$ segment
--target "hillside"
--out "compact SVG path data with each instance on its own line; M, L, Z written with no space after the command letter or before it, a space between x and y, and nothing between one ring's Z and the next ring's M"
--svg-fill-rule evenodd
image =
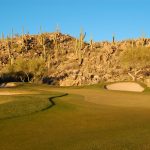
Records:
M1 77L0 79L1 83L4 82L14 81L31 82L38 82L47 83L52 85L69 86L75 86L95 84L101 82L129 81L134 80L140 81L149 84L150 76L150 39L142 38L133 40L115 41L114 37L112 42L95 42L91 40L89 43L84 41L85 36L82 32L77 40L76 38L69 35L65 35L58 32L52 33L44 33L36 35L22 34L24 35L18 36L18 35L6 38L1 37L0 42L0 73ZM130 57L121 57L125 55Z

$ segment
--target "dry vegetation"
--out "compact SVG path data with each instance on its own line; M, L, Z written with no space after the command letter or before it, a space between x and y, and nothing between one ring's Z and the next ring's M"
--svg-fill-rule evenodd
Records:
M144 82L148 80L150 75L150 68L149 64L150 52L150 39L142 38L135 40L115 41L114 35L112 42L95 42L91 39L89 43L85 42L85 38L86 34L81 32L78 38L75 38L68 35L65 35L59 32L52 33L41 33L37 35L22 34L21 36L13 35L6 38L2 37L0 41L0 68L1 82L17 81L22 82L47 83L53 85L67 86L96 84L103 81L106 82L124 81L137 80L137 81Z

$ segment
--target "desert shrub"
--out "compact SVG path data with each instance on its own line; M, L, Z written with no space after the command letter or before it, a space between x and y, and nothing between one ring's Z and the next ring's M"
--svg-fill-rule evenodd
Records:
M23 50L22 46L17 44L15 44L14 43L13 48L17 53L21 53Z
M128 70L128 74L131 76L133 80L137 80L136 79L140 73L144 68L148 68L150 65L150 48L144 47L139 47L137 48L129 48L125 50L122 54L120 58L120 63L122 67ZM142 76L139 78L143 78Z
M32 59L31 58L28 62L28 66L29 72L33 74L34 76L33 81L35 82L42 81L42 79L46 73L46 66L44 58L40 57Z
M42 57L40 57L32 59L27 60L27 59L21 57L17 59L16 59L12 65L8 64L6 68L1 72L3 72L3 76L5 79L5 75L9 73L10 79L12 74L13 78L15 77L13 76L16 76L15 79L19 79L18 78L22 81L35 82L37 82L41 80L42 82L42 79L46 71L45 63Z
M121 57L121 62L123 66L127 67L138 68L145 67L149 65L150 65L150 48L142 47L138 47L140 48L132 48L128 49L125 51L123 53Z

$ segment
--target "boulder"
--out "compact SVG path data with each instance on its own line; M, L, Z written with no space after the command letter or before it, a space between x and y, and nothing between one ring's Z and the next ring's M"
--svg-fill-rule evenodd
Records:
M1 87L7 88L16 87L19 85L13 82L9 82L7 83L2 83L0 86Z

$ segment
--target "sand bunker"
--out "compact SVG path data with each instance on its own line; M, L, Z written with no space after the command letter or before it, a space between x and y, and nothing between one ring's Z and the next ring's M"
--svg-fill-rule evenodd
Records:
M107 89L110 90L127 91L140 92L142 92L144 91L144 89L140 84L132 82L120 82L118 83L114 83L106 86Z

